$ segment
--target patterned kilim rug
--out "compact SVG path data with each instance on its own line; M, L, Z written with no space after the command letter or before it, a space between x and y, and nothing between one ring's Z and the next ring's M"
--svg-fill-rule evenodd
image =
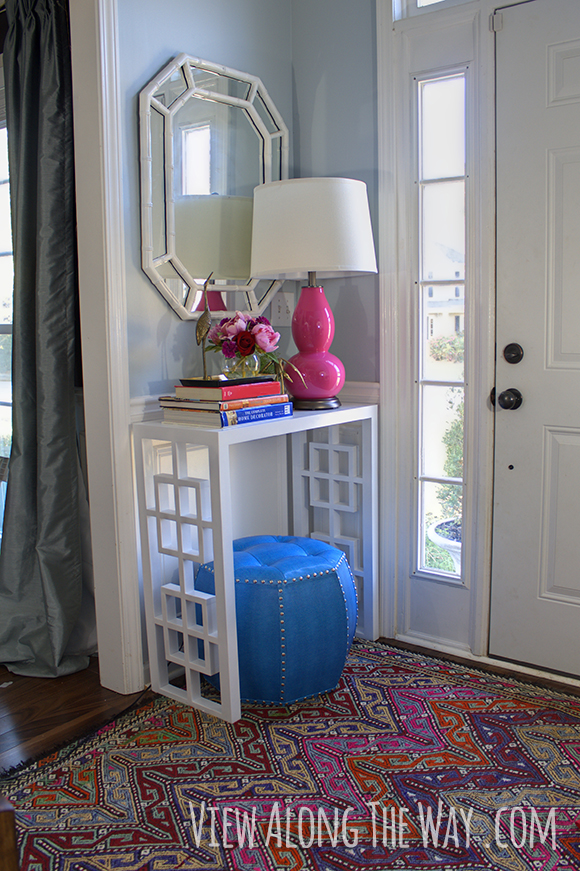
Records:
M334 871L361 869L486 869L564 871L580 866L580 699L383 645L356 642L337 690L286 708L245 704L242 719L232 726L163 697L0 783L0 789L16 807L22 871L169 871L311 869Z

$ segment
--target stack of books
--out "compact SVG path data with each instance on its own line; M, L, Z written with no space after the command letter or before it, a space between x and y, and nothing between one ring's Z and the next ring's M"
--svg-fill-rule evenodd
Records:
M293 415L293 406L287 394L282 393L280 382L271 376L257 376L252 378L223 380L215 379L183 379L180 385L176 385L175 394L159 397L159 403L163 410L163 419L168 422L206 427L222 427L286 417Z

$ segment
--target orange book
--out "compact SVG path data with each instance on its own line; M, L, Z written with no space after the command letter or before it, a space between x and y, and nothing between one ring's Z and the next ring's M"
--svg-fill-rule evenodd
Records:
M289 398L287 394L276 394L278 395L257 396L238 399L226 400L208 400L186 399L176 396L163 396L159 398L160 405L165 408L176 408L194 411L226 411L237 410L242 408L263 406L288 402Z

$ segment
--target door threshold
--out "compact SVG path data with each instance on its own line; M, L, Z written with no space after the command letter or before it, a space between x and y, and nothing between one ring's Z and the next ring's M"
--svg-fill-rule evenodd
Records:
M415 637L399 635L396 639L391 639L382 637L378 640L395 647L417 653L423 653L468 667L476 667L481 670L500 676L511 676L523 682L544 686L557 691L559 690L580 697L580 678L546 670L486 655L478 656L463 648L457 648L427 640L423 643Z

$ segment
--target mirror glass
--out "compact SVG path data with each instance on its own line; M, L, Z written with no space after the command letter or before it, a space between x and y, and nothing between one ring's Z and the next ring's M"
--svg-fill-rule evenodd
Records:
M153 283L182 319L197 318L203 308L203 283L212 272L208 301L211 309L229 314L239 310L261 314L281 283L252 280L250 270L253 188L262 183L287 178L288 131L259 78L181 54L140 92L142 231L142 267Z

